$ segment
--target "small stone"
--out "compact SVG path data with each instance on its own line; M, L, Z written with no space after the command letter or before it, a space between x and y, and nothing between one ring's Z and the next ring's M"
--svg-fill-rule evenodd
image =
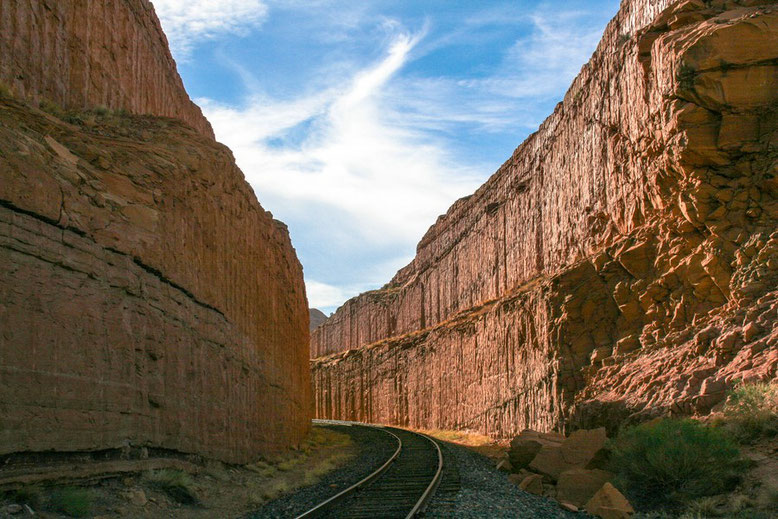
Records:
M508 480L512 483L518 486L522 483L521 482L528 476L521 474L509 474L508 476Z
M23 507L21 505L17 504L11 504L5 507L5 512L14 515L21 513L23 511Z
M560 507L565 510L576 513L579 511L579 507L571 503L564 502L560 502Z
M538 495L543 495L543 476L536 474L527 477L519 484L519 488L527 492Z
M723 379L718 378L714 377L709 377L702 381L700 392L701 395L710 395L719 393L723 393L726 389L726 385Z
M509 460L505 459L503 459L496 466L497 470L505 472L512 472L512 466Z
M144 491L138 488L126 490L124 496L132 505L137 506L145 506L148 501Z
M751 322L744 327L743 332L743 338L745 343L751 342L755 338L762 332L760 328L756 323Z

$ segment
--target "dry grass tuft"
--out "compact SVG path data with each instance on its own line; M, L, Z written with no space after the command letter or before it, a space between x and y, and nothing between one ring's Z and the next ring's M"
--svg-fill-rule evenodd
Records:
M723 411L724 426L732 431L735 436L742 442L747 443L752 442L762 437L774 436L778 434L778 382L771 383L760 383L742 384L731 391L728 398Z

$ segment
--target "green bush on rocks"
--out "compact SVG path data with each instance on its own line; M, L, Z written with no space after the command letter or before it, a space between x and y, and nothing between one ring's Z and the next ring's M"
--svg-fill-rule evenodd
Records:
M778 383L752 383L750 384L742 384L731 391L724 408L723 415L725 427L729 428L741 442L751 442L765 436L775 436L778 432Z
M736 443L726 431L704 425L696 421L687 419L666 419L625 429L611 442L612 454L612 470L616 475L616 485L625 492L632 502L637 503L641 509L675 509L696 498L729 491L736 485L746 463L741 459Z

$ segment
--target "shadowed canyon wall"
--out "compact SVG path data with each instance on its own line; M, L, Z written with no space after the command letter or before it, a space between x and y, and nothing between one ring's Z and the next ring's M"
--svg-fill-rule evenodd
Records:
M0 454L46 451L90 451L131 447L153 447L203 455L229 462L248 462L262 454L298 443L310 427L311 393L307 349L309 330L302 271L285 226L263 210L227 148L213 141L206 122L186 96L153 11L146 0L94 2L23 2L0 0L3 25L14 12L14 30L0 33L2 50L18 44L17 34L33 34L43 49L60 49L44 56L30 49L12 53L13 71L30 71L15 83L16 99L0 93ZM157 116L96 112L47 113L30 105L32 91L55 99L60 86L62 94L82 96L65 105L81 107L99 103ZM71 61L63 46L89 41L88 49L102 49L79 63ZM129 94L134 81L147 82L137 86L164 93ZM89 77L57 76L77 68ZM8 70L8 56L0 53L3 70ZM46 68L50 55L63 58Z
M433 225L418 245L416 258L385 287L350 300L312 334L311 351L317 416L397 423L419 427L468 428L506 436L527 427L546 429L640 419L661 412L704 412L723 400L725 388L742 378L775 378L778 362L777 295L778 143L778 11L770 1L665 1L627 0L606 30L600 45L551 116L475 194L458 201Z

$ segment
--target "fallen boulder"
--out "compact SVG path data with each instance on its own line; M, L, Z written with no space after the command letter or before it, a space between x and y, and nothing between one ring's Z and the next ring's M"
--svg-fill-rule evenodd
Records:
M591 514L606 519L627 519L634 513L634 509L626 498L611 483L606 482L585 505L585 510Z
M547 444L542 446L533 460L529 463L529 468L536 472L547 476L556 482L563 472L573 469L581 469L585 468L598 457L598 453L604 448L606 439L606 432L604 428L589 430L582 429L574 432L560 445Z
M559 478L557 485L557 501L571 503L580 508L589 501L604 484L612 479L613 474L607 471L597 469L593 470L581 469L572 469L562 473Z

